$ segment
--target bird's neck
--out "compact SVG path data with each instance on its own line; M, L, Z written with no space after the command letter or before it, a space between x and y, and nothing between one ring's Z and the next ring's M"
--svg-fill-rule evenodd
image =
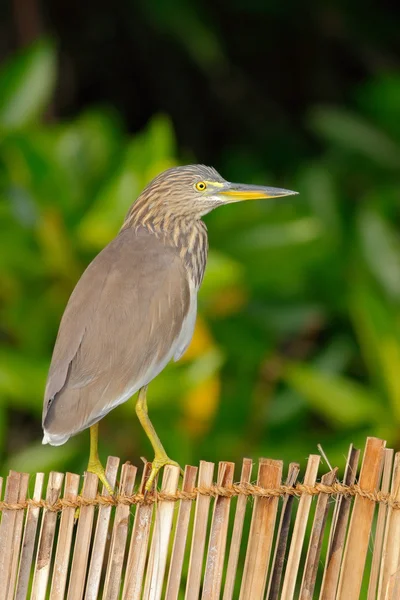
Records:
M135 229L143 228L160 239L166 245L175 248L182 260L197 290L202 282L206 265L208 250L208 242L207 229L205 223L201 220L182 216L166 215L153 215L146 213L142 216L134 211L130 211L123 225L122 230L131 227Z

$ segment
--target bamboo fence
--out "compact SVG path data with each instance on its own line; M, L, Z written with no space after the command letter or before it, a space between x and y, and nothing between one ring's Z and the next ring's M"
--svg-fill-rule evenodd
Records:
M47 478L39 472L32 481L28 474L11 471L6 479L4 497L0 489L0 600L84 599L203 600L289 600L293 599L350 600L359 598L389 600L400 599L400 454L386 448L383 440L368 437L359 473L358 468L360 451L350 446L342 481L338 480L336 468L327 467L322 474L320 455L309 456L303 482L299 482L299 464L289 464L284 483L282 460L259 459L257 475L251 459L243 459L239 482L235 483L235 464L220 461L216 474L214 463L202 461L198 467L186 466L181 486L178 467L165 467L159 491L142 494L152 465L146 462L139 482L136 467L126 462L119 472L119 458L108 458L106 473L109 480L118 490L113 498L103 489L99 495L97 477L89 473L84 476L82 494L79 475L51 472Z

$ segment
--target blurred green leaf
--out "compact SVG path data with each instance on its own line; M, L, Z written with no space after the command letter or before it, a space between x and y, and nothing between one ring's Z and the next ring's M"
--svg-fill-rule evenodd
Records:
M128 211L129 207L139 190L137 179L134 172L124 164L117 174L109 179L96 197L92 206L80 223L78 229L78 235L83 247L98 250L104 247L118 232Z
M378 73L377 76L366 81L359 91L358 96L361 106L365 108L374 120L376 122L381 124L390 134L395 136L400 142L400 73L393 71L390 72Z
M322 107L313 110L310 116L310 122L313 129L315 131L329 142L336 144L348 150L359 154L379 165L387 169L398 169L400 165L400 146L393 141L386 133L375 127L361 116L342 109Z
M37 120L42 114L50 99L54 89L56 74L56 57L53 43L42 41L23 51L17 56L12 58L2 69L0 73L0 130L7 131L22 127Z
M230 257L220 252L210 250L207 262L207 266L200 294L202 299L219 291L233 285L244 285L244 270L242 265Z
M0 399L11 399L14 407L22 408L30 413L41 415L43 399L44 387L48 365L46 362L33 360L32 357L24 356L20 353L2 350L0 353Z
M223 363L223 357L221 352L216 348L212 348L201 356L193 361L186 370L185 375L185 379L190 387L202 382L206 379L215 374L221 367Z
M75 120L56 128L54 132L53 151L56 155L58 164L68 173L70 179L79 187L78 194L82 196L81 200L84 206L90 204L91 200L90 194L97 193L99 188L121 159L125 141L118 117L113 112L103 109L92 109L85 112Z
M311 366L298 363L290 363L285 367L284 379L298 392L302 395L312 410L318 414L336 428L347 427L354 427L374 422L381 411L381 399L370 390L343 376L323 372Z
M36 217L42 206L55 206L65 214L66 218L74 211L79 193L76 180L70 177L65 168L57 160L55 132L50 127L43 130L36 129L34 130L13 132L4 141L2 147L2 160L6 166L9 179L9 187L5 190L9 197L17 187L22 187L29 191L29 196L20 198L20 209L35 211ZM14 202L14 197L8 198L10 203ZM29 200L29 206L25 205ZM21 206L23 201L25 206Z
M310 216L284 223L269 225L258 225L244 233L237 240L240 245L245 247L249 247L254 250L261 249L267 249L271 250L287 247L294 248L298 245L307 244L320 238L323 232L320 220L313 216Z
M79 453L79 446L73 438L66 445L55 447L38 443L31 444L12 456L12 459L5 463L4 468L4 473L11 469L21 472L31 473L32 475L38 472L43 472L47 473L54 470L68 470L72 461Z
M140 133L129 141L127 149L127 163L136 174L139 179L139 183L141 190L154 177L160 173L161 171L176 165L176 149L175 134L170 120L166 115L160 114L154 116L148 124L144 131Z
M299 182L298 187L302 195L311 206L314 214L319 217L320 221L324 226L324 235L340 239L342 235L342 224L338 204L338 199L339 195L335 183L334 177L326 165L316 163L312 163L301 171L299 178Z
M91 207L79 224L78 234L83 246L88 248L99 249L109 242L112 237L117 234L131 205L150 180L161 171L172 166L176 162L174 158L175 146L174 135L169 120L162 116L157 116L148 125L147 129L133 140L129 142L117 168L104 182L93 202Z
M386 221L378 211L371 206L365 206L359 211L357 221L362 253L371 271L379 283L383 286L389 297L400 301L400 241L397 233L390 223Z
M159 27L180 42L193 59L197 63L207 71L224 63L224 54L220 45L218 37L213 31L210 25L210 21L207 15L201 15L204 9L201 5L195 6L180 0L170 0L169 4L159 3L154 4L146 2L142 3L143 8L146 10L152 23L156 23Z
M398 375L400 371L400 336L398 322L394 313L382 299L369 287L364 284L358 282L353 288L350 298L351 313L360 344L364 359L369 367L369 372L375 380L375 384L387 397L392 407L393 413L396 417L397 422L400 422L400 379Z

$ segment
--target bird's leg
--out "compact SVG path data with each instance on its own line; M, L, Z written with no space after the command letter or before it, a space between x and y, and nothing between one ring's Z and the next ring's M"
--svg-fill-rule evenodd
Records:
M104 468L100 460L98 453L98 434L99 424L97 423L90 427L90 452L88 465L87 472L94 473L105 487L111 496L114 494L114 490L107 480Z
M178 463L169 458L152 424L148 415L147 402L147 386L143 386L140 390L136 406L136 412L140 422L153 448L155 455L152 465L152 469L148 480L146 484L146 491L150 491L152 487L154 480L160 469L166 465L173 465L179 467Z

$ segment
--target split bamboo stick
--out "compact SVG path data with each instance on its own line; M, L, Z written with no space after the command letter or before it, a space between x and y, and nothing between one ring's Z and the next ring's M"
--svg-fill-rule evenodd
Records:
M237 571L244 522L247 503L247 497L244 495L240 495L237 499L235 518L233 526L231 542L225 582L223 600L232 600L233 596ZM251 459L245 457L243 460L240 482L242 484L246 484L250 481L253 463Z
M283 498L283 504L277 534L277 538L274 555L271 568L271 573L267 597L268 600L278 600L285 557L293 504L294 496L286 494ZM295 484L300 471L300 465L297 463L290 463L287 477L285 485L292 488Z
M375 600L376 598L380 568L382 563L382 555L385 527L388 506L381 504L379 506L374 545L373 557L372 561L368 591L368 596L367 600ZM389 492L393 461L394 452L393 449L385 449L384 454L384 463L381 490L384 494Z
M381 574L379 582L378 593L379 600L390 600L393 594L396 572L398 568L400 545L400 512L390 507L388 511L385 533L384 546L382 556ZM400 453L396 453L394 464L391 492L393 498L398 501L400 500Z
M56 529L57 521L57 512L51 510L47 508L43 510L43 513L38 547L36 559L32 587L31 600L44 600L46 597L47 584L49 579L51 564L52 552ZM63 473L51 472L49 477L46 494L46 501L51 504L55 504L59 498L64 477Z
M126 574L124 583L122 596L123 600L140 600L142 592L142 588L146 557L153 510L153 504L144 504L138 506L136 510L126 569ZM150 475L152 465L148 462L144 467L140 491L143 494L145 490L145 485ZM156 480L153 486L153 491L156 484Z
M28 506L25 524L19 568L15 597L15 600L24 600L27 596L35 544L36 535L40 514L40 507ZM42 492L44 480L44 473L37 473L35 480L33 499L35 501L40 501L42 496Z
M147 571L143 600L160 600L162 591L167 559L170 536L175 505L172 502L164 501L157 502L156 513ZM176 492L178 485L180 471L179 467L171 465L167 465L164 469L161 491L172 494Z
M393 591L391 595L388 600L398 600L400 597L400 573L399 571L400 565L399 563L394 577L394 582Z
M312 600L316 581L319 560L320 558L322 543L329 507L329 494L321 493L318 497L318 499L310 539L306 560L300 592L300 600ZM336 479L337 469L334 469L323 476L321 480L322 485L331 486Z
M8 587L8 600L13 600L14 598L16 579L18 567L24 518L26 513L22 510L18 510L16 516L11 550L12 554L11 569ZM18 497L18 502L20 503L25 501L28 493L29 478L29 474L25 473L21 473Z
M11 576L12 562L12 554L13 542L17 512L8 509L3 511L2 520L0 526L0 580L3 584L0 588L0 600L7 600L9 585ZM9 503L17 503L18 501L21 477L21 474L11 470L6 482L5 501Z
M206 539L210 497L198 494L196 504L189 568L186 587L185 600L198 600L200 588L202 573L204 550ZM214 464L209 462L201 461L199 472L199 487L209 487L213 481Z
M344 549L345 538L352 499L351 497L341 497L336 500L335 513L332 522L330 539L320 595L320 600L335 600L340 571L341 562ZM355 483L360 452L351 445L349 451L347 459L343 483L350 486Z
M375 507L375 503L367 498L356 496L350 523L338 588L337 600L347 600L359 597L361 588L373 517ZM378 486L382 460L385 446L385 442L377 438L369 437L366 444L360 476L359 485L365 490L375 492Z
M105 581L102 600L117 600L119 596L120 586L128 532L128 523L130 512L130 506L125 504L119 504L116 509L112 536ZM137 468L129 463L125 463L122 468L121 481L119 491L120 496L128 496L132 494L136 476Z
M294 595L296 582L298 573L302 548L304 541L306 527L312 500L312 495L302 495L299 502L288 558L281 596L281 600L292 600ZM304 482L305 486L314 486L316 481L320 460L320 455L310 455L307 465Z
M229 518L230 498L220 496L215 499L206 563L206 567L202 595L202 600L218 600L220 596L224 560ZM235 464L230 462L222 462L219 466L219 471L217 485L226 488L230 488L233 482Z
M70 557L75 514L75 508L73 507L64 509L61 515L60 526L58 536L52 582L50 596L50 600L64 600ZM72 502L76 500L79 488L80 477L75 474L67 473L65 479L64 498Z
M278 501L278 497L256 497L254 503L243 575L239 600L261 600L264 596L270 556L271 552ZM280 485L281 481L283 465L282 461L267 459L260 459L258 477L258 485L264 488L274 488Z
M192 504L192 500L181 500L180 503L178 516L175 530L175 534L171 560L169 570L165 600L177 600L179 593L184 555L186 544L189 523ZM183 480L182 489L185 492L191 492L195 485L198 468L191 466L186 466Z
M85 600L96 600L98 597L102 573L102 570L108 538L108 532L111 514L111 506L103 505L99 508L92 551L85 594ZM108 457L105 471L107 480L114 489L115 487L120 459L116 457ZM104 485L102 488L102 495L109 497L109 493Z
M79 513L78 523L73 554L69 584L68 589L67 600L79 600L83 598L87 567L89 554L90 542L92 531L94 515L94 506L90 505L86 506L81 506ZM97 476L87 471L84 476L84 481L82 493L82 498L91 500L96 497L98 486L98 480Z

